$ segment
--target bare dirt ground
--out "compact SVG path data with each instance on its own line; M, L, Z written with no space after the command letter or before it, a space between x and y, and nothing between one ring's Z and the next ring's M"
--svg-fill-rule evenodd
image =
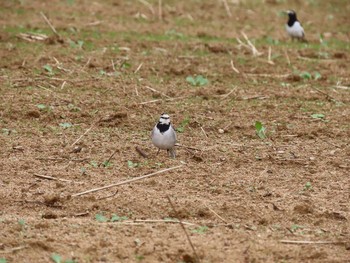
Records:
M159 9L158 1L67 1L1 1L0 9L0 262L288 262L350 262L350 157L350 87L349 1L226 1L229 9L225 9L224 1L164 1ZM149 138L150 132L162 112L167 112L178 131L178 142L185 147L177 147L177 159L169 159L164 151L158 155ZM290 42L284 31L285 16L280 12L289 8L295 9L304 26L309 43ZM71 196L84 191L124 181L172 167L176 168L147 179L79 196ZM185 79L200 75L210 83L194 86ZM264 139L258 137L255 124L259 120L266 129ZM197 252L196 257L179 223L180 218ZM146 153L148 158L141 157L135 147ZM256 47L258 54L254 56L252 46ZM170 205L167 196L171 199L176 211ZM251 46L241 33L246 34Z

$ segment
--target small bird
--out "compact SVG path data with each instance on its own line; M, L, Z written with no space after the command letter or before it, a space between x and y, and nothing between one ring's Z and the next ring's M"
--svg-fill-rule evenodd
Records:
M297 18L296 12L292 10L289 10L285 13L287 13L289 18L287 23L285 26L288 34L292 39L296 39L300 41L306 42L304 30Z
M154 127L151 133L151 136L152 142L158 149L158 154L161 149L163 150L167 150L168 153L170 157L175 158L176 156L175 149L174 147L177 140L175 131L171 124L169 115L164 113L160 116L159 122L154 126Z

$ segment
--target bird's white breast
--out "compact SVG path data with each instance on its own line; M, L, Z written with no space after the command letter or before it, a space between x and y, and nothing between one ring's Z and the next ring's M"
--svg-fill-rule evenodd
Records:
M294 26L289 27L287 23L286 26L287 33L292 37L295 38L303 38L304 36L304 30L300 23L301 22L296 21L293 25Z
M155 146L161 149L169 149L173 148L176 142L176 134L172 126L170 126L168 130L163 133L161 133L157 127L158 126L155 126L152 132L152 141Z

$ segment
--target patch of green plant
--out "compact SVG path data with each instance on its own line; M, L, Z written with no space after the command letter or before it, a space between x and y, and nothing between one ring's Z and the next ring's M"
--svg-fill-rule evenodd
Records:
M95 161L90 161L90 165L95 168L97 168L99 166L97 162Z
M59 254L53 253L51 256L52 261L56 263L75 263L77 262L71 259L69 259L62 261L62 258Z
M54 76L53 68L49 65L47 64L43 66L43 68L48 74L52 76L53 74Z
M97 214L95 215L95 219L99 222L107 222L108 221L107 217L104 216L102 212L101 214Z
M124 61L121 66L121 68L126 69L127 69L131 68L131 64L129 62L125 61Z
M112 222L121 222L128 219L129 218L125 216L121 216L121 217L115 214L112 214L112 216L110 220Z
M13 129L2 128L1 130L3 134L8 135L9 135L13 133L17 133L17 131Z
M264 139L267 138L266 133L266 129L260 121L256 121L255 124L256 133L260 139Z
M110 161L106 160L107 161L102 162L102 166L107 168L108 167L112 166L112 163Z
M166 30L165 35L168 36L173 39L182 39L184 38L184 34L181 33L176 31L175 29L171 29L167 31Z
M295 232L299 229L303 229L305 227L300 225L295 224L291 226L290 230L293 232Z
M318 72L316 71L312 74L306 71L302 71L304 72L300 72L299 75L302 79L307 80L313 80L311 79L317 80L322 78L322 75Z
M0 258L0 263L7 263L7 260L4 258Z
M199 226L198 228L192 229L192 231L190 232L195 233L202 234L206 233L209 228L206 226Z
M304 190L310 190L312 187L311 182L307 182L304 187Z
M312 113L311 118L318 119L325 119L325 115L324 114L320 114L316 113L317 114L313 114Z
M189 123L190 121L189 117L185 117L187 118L184 118L180 124L176 129L177 132L182 133L184 132L185 128Z
M135 259L138 261L141 261L145 259L146 258L142 255L135 255Z
M127 162L128 167L131 168L135 168L140 166L140 163L134 163L133 161L129 160Z
M61 123L58 125L64 129L70 128L74 125L72 123L68 122L63 122L65 123Z
M77 112L81 111L81 109L73 104L68 104L68 109L72 112Z
M69 44L71 48L80 49L82 49L84 44L84 41L80 40L76 41L76 42L72 40L68 40Z
M206 78L201 75L198 75L194 77L192 76L188 76L186 79L187 82L193 86L203 86L209 84L209 82L207 78Z

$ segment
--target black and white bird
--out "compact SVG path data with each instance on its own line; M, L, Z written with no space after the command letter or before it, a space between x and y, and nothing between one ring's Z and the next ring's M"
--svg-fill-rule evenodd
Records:
M158 149L158 154L161 149L163 150L167 150L168 153L170 157L174 158L176 157L175 148L175 144L177 140L176 135L176 133L172 125L171 126L170 118L168 114L163 113L160 117L159 121L154 127L151 133L151 136L152 142Z
M296 12L292 10L289 10L285 13L287 13L289 18L287 24L285 25L288 35L293 39L295 39L306 42L304 30L301 24L298 20L297 17Z

